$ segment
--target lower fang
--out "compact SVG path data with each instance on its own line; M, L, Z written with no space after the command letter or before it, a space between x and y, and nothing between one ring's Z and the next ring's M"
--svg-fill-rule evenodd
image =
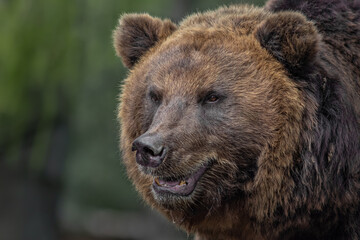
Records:
M187 184L186 181L182 180L179 185L182 186L182 185L186 185Z
M161 185L158 178L155 178L155 181L158 186L160 186Z

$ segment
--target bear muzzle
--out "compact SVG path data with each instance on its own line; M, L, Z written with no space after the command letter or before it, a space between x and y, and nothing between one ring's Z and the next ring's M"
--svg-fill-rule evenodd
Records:
M132 151L136 151L136 161L139 166L141 166L145 173L152 175L153 179L152 188L155 195L166 195L168 194L180 196L187 196L191 194L196 187L198 182L211 165L213 161L211 157L206 161L188 172L188 170L181 172L181 175L177 176L172 173L167 172L166 167L162 168L160 167L171 150L165 145L165 141L161 134L157 133L144 133L144 134L135 139L132 145Z

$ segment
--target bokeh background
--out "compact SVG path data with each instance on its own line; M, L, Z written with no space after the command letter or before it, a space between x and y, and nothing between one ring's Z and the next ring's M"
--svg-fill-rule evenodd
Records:
M0 240L32 239L37 240L138 239L192 239L192 237L177 229L143 203L127 179L118 146L118 136L119 128L116 118L119 88L122 80L126 77L127 71L115 55L112 45L112 32L120 15L126 12L146 12L159 17L168 18L178 23L183 17L193 12L213 9L224 4L239 3L248 3L261 6L265 1L206 0L0 0Z

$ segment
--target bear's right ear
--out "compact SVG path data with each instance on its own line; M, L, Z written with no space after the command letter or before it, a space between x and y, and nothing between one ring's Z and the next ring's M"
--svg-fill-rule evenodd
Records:
M177 29L176 25L169 20L162 20L158 18L154 18L146 14L125 14L119 19L119 24L114 31L113 34L114 47L118 56L121 57L124 64L127 68L132 68L138 61L147 51L159 41L164 39L173 33Z

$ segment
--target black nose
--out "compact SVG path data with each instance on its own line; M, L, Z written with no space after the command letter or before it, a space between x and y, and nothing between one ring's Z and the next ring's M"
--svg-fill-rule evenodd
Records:
M160 136L156 135L143 135L139 137L133 142L132 151L137 151L136 155L136 159L137 163L143 166L150 167L156 167L160 165L165 157L166 153L166 149L164 148L162 139Z

